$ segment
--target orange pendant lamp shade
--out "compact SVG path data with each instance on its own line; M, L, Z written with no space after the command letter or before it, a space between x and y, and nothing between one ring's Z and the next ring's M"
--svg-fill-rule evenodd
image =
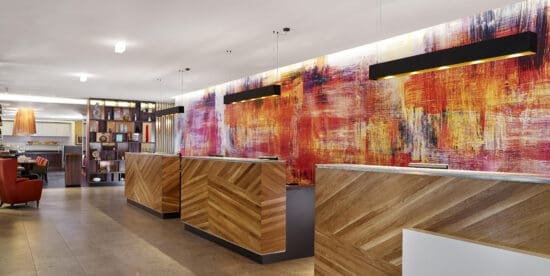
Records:
M30 108L19 108L16 113L15 120L14 118L13 133L11 133L15 136L29 136L36 133L36 124L35 119L34 110Z

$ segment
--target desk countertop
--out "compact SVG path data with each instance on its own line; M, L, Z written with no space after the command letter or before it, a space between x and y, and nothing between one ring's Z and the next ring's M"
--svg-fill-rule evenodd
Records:
M211 160L221 161L234 162L244 162L265 163L283 163L287 161L282 160L258 159L260 158L247 158L227 157L221 157L201 156L182 156L182 158L186 159L190 159Z
M519 173L496 172L480 171L469 171L465 170L443 169L415 168L406 167L384 166L345 164L319 164L315 167L323 169L335 169L346 170L363 171L389 173L424 175L432 175L456 177L460 177L480 179L503 181L528 182L546 184L550 184L550 175L543 175Z

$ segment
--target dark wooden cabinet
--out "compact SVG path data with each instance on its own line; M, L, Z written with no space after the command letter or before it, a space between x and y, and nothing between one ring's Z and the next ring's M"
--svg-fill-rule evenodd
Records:
M74 186L80 186L81 170L82 170L81 161L81 154L77 153L69 153L65 155L65 187Z

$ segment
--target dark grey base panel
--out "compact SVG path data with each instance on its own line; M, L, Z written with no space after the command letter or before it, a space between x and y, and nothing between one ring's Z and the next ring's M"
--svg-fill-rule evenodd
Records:
M286 251L283 260L315 256L314 255L314 229L315 207L315 191L314 186L310 186L304 187L287 185L286 222Z
M141 204L130 199L127 199L127 203L134 206L144 210L151 214L163 219L167 219L180 218L180 212L166 213L161 213L155 210Z
M314 207L314 187L287 186L286 215L286 251L277 253L262 255L239 246L218 237L188 224L184 224L184 229L216 243L244 256L258 263L267 264L286 260L314 256L314 218L315 214Z

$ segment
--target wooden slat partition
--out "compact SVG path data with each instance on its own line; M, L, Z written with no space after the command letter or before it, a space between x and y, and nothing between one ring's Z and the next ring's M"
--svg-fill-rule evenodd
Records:
M180 160L179 156L169 155L162 155L146 153L125 153L126 163L126 172L125 195L128 199L151 209L161 214L178 213L180 205Z
M506 177L499 179L487 179L466 178L457 176L416 173L413 169L403 168L403 173L317 167L316 171L315 264L315 274L320 275L401 275L402 228L415 228L480 242L538 253L550 254L550 184L506 181Z
M183 157L182 162L181 219L185 223L244 248L260 254L279 252L285 250L286 230L285 216L286 208L285 163L281 161L271 161L251 159L207 158L189 158Z

